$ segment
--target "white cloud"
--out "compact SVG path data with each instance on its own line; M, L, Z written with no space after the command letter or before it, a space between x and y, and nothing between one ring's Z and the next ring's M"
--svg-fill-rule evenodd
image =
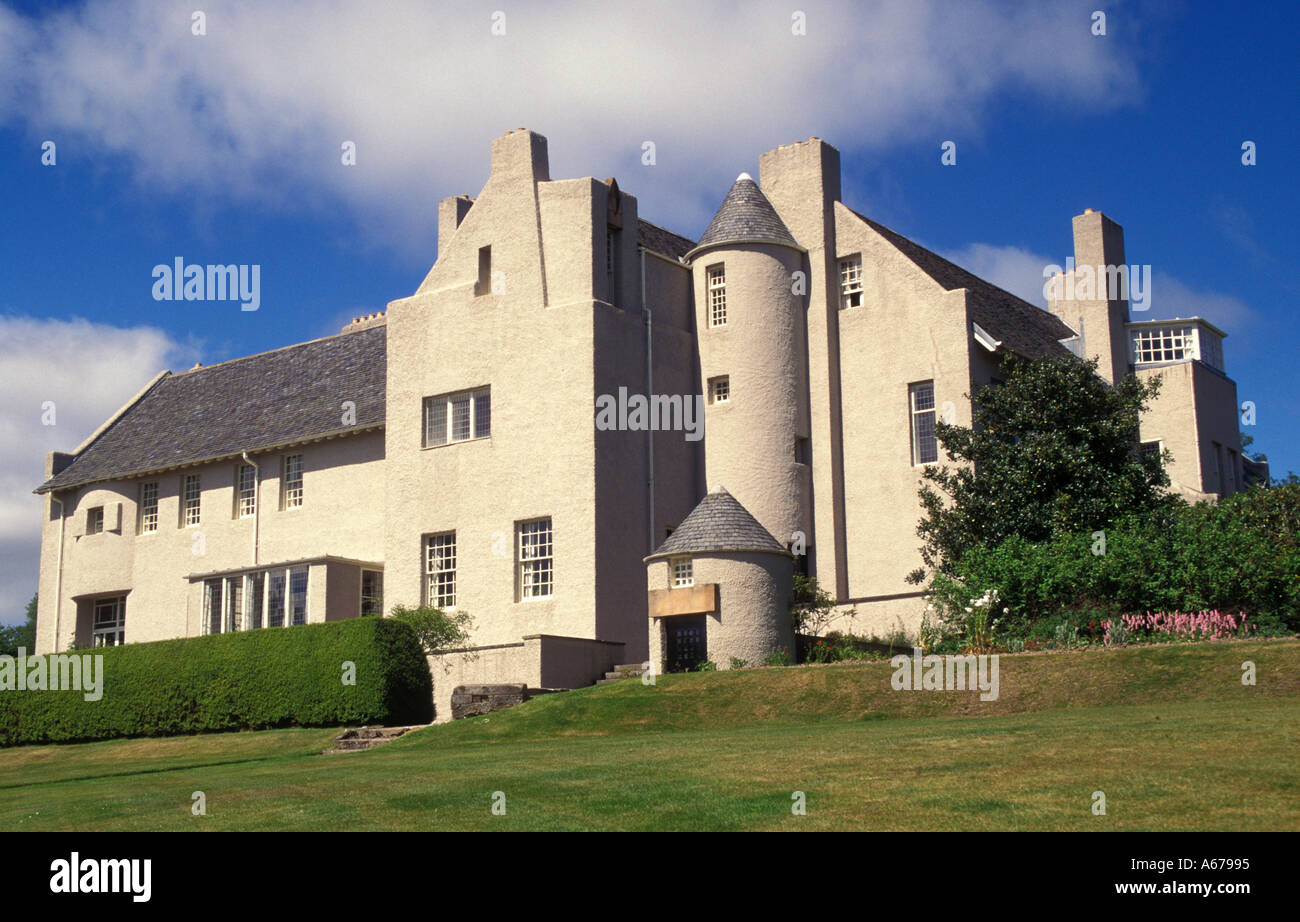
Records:
M1151 309L1147 312L1132 314L1135 320L1201 317L1233 336L1248 338L1258 318L1258 314L1238 296L1194 288L1162 272L1153 272L1150 296Z
M1044 278L1044 268L1054 261L1019 247L974 243L960 250L947 252L941 255L983 279L996 285L1032 304L1046 308L1047 302L1043 294Z
M0 621L21 620L24 607L36 587L39 562L41 499L31 491L43 481L45 452L52 450L71 451L163 368L183 368L194 361L194 349L177 343L163 331L148 327L123 328L76 319L64 321L0 315L0 392L5 395L0 407L0 558L5 562L0 574ZM47 403L53 403L54 425L44 425Z
M1238 296L1194 287L1163 272L1152 271L1147 294L1149 310L1130 312L1134 321L1163 319L1201 317L1243 342L1248 342L1260 315ZM1048 305L1043 293L1043 269L1052 264L1061 265L1065 261L1050 259L1021 247L975 243L958 250L942 253L946 258L1031 303L1044 308Z
M623 189L641 196L646 216L687 233L698 233L739 169L753 169L762 150L817 134L848 150L978 137L985 107L1001 92L1028 94L1046 103L1094 111L1133 102L1139 91L1133 52L1120 34L1099 42L1089 32L1088 12L1076 3L1012 4L902 0L865 5L806 2L807 35L792 35L789 3L737 5L716 0L630 5L568 2L509 6L504 37L489 34L493 3L205 3L207 35L190 34L191 4L111 0L31 19L0 9L0 87L0 118L25 125L32 137L88 146L92 156L119 155L142 186L261 203L331 209L339 199L349 203L386 246L396 241L427 251L436 197L477 192L486 176L488 142L508 129L525 126L549 136L553 176L618 175ZM357 142L357 166L340 165L340 143ZM657 144L658 165L640 166L641 143Z

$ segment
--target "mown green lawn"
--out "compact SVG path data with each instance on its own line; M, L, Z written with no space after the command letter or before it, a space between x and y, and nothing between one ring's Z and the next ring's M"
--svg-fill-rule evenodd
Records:
M0 750L0 829L170 830L749 829L1204 829L1300 829L1300 641L1289 640L1002 657L999 701L982 703L974 694L891 691L887 664L759 670L662 678L653 688L633 681L541 698L510 711L423 730L367 753L321 756L335 731L302 729ZM1255 687L1239 682L1244 659L1258 667ZM191 815L191 794L206 794L207 816ZM1107 815L1091 813L1093 791L1106 793ZM806 793L807 816L792 814L792 793ZM505 815L493 815L493 793L504 793Z

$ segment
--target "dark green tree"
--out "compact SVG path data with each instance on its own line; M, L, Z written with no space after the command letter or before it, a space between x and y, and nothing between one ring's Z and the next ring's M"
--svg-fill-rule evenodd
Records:
M35 641L37 603L37 596L33 595L26 608L26 618L25 623L18 625L0 625L0 655L16 656L20 647L30 654L34 651Z
M1139 413L1158 392L1160 381L1142 382L1130 375L1111 387L1097 375L1097 363L1072 357L1032 360L1010 356L1002 363L1003 384L983 387L972 397L972 427L936 423L937 438L951 464L926 467L920 495L924 516L918 527L924 562L931 568L950 570L971 547L993 547L1014 535L1036 543L1062 534L1104 529L1122 517L1157 506L1182 503L1166 491L1170 481L1163 467L1173 459L1166 450L1162 458L1141 452L1138 437ZM924 570L909 575L912 582L924 581Z

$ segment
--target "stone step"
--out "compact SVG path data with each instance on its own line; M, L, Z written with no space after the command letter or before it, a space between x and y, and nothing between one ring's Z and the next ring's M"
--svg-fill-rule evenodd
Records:
M362 751L370 749L404 735L416 727L365 727L348 729L335 738L332 749L324 750L326 754Z
M643 663L634 663L630 664L622 664L613 666L615 671L626 672L633 672L637 674L641 674L645 671Z

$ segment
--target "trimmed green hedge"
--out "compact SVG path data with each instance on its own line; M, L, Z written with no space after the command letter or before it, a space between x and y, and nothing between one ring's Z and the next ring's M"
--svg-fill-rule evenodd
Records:
M82 691L0 691L0 746L297 726L425 723L432 719L431 677L417 636L409 626L387 618L359 618L346 621L75 651L77 655L103 655L101 700L86 702ZM355 663L355 684L344 684L344 662Z

